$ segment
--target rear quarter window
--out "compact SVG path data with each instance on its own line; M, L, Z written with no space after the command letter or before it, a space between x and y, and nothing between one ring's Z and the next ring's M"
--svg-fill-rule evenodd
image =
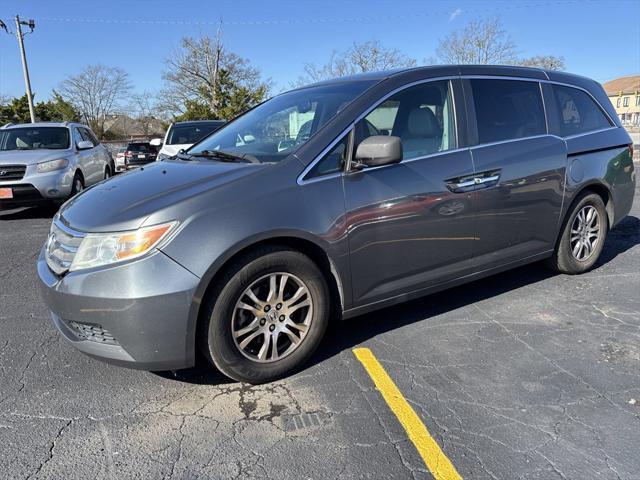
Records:
M602 110L592 97L582 90L566 86L556 85L552 86L554 101L555 114L557 119L557 125L552 133L562 137L591 132L613 126Z
M543 103L539 83L532 81L481 79L471 79L471 85L476 117L479 143L488 143L545 134L547 133Z

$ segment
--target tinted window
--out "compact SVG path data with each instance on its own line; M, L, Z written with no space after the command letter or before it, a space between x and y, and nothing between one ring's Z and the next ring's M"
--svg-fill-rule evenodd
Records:
M196 143L219 128L224 123L206 123L186 125L174 125L170 131L167 140L167 145L184 144L192 144Z
M415 158L455 148L455 134L452 99L448 80L447 81L429 82L405 89L381 103L356 125L356 146L367 137L375 135L389 135L401 137L403 149L403 160Z
M546 125L540 87L537 82L510 80L476 79L471 81L478 131L479 143L486 143L544 134L546 133Z
M611 125L608 119L601 109L587 93L579 89L557 85L552 85L555 98L556 108L556 112L558 117L559 131L554 133L564 137L610 127Z
M0 150L23 150L46 149L65 149L69 147L69 130L65 127L25 127L23 128L13 128L4 130L0 130Z
M312 178L328 174L335 173L342 171L346 157L348 146L349 136L347 133L344 138L335 145L312 169L307 175L306 179Z
M154 149L147 143L130 143L127 148L127 150L134 152L154 152Z

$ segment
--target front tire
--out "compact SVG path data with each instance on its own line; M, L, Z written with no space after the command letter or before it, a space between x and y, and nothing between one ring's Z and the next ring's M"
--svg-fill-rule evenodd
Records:
M307 256L285 247L270 246L261 248L235 263L217 283L219 287L211 293L199 333L200 347L211 362L224 374L236 380L254 384L264 383L290 374L306 362L318 346L327 327L329 315L329 292L323 273Z
M603 249L608 229L608 218L605 205L601 197L595 193L585 192L576 199L564 225L561 238L552 257L548 262L548 266L558 272L568 274L578 274L590 270L596 263Z
M72 188L69 198L73 197L82 191L85 187L84 183L84 179L81 173L80 172L76 172L73 179Z

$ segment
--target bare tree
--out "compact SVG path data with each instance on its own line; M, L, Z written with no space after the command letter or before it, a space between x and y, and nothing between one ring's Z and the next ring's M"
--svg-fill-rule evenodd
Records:
M98 64L88 66L77 75L67 77L61 84L59 91L63 98L77 108L85 119L100 136L104 135L104 126L107 115L111 114L127 96L132 88L128 78L128 74L122 69L118 67L110 67Z
M267 94L270 86L268 81L263 81L259 70L251 66L247 60L226 49L223 43L220 28L215 38L205 36L195 39L188 36L182 39L180 48L166 60L167 69L163 75L166 85L162 92L162 105L166 113L188 117L196 112L212 117L223 118L231 118L263 100Z
M427 63L454 64L498 64L536 67L554 70L565 70L564 58L551 55L540 55L527 58L519 58L516 46L502 26L498 17L472 21L465 27L452 33L447 37L440 40L436 52L436 58L428 59Z
M558 57L551 55L541 55L519 60L516 64L520 66L535 67L543 68L549 70L557 70L561 71L565 69L564 57Z
M436 52L436 63L453 64L512 64L516 62L517 58L516 48L509 36L503 29L499 19L495 17L484 20L474 20L461 30L452 32L449 36L440 40Z
M131 95L131 104L129 109L133 118L135 119L140 127L141 132L147 137L156 132L153 131L154 126L153 122L160 117L157 96L151 92L145 91L144 92Z
M298 83L302 84L332 78L372 71L380 71L403 67L409 67L417 65L415 59L410 58L397 49L390 49L383 47L377 39L355 44L343 52L332 51L326 64L320 66L308 63L304 67L304 74L299 78Z

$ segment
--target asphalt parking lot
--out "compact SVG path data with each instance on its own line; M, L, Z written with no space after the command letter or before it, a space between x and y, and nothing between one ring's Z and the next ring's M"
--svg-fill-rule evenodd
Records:
M257 478L290 479L376 478L432 478L424 462L351 349L365 346L372 351L462 477L472 479L640 479L640 191L631 214L609 236L599 266L583 276L553 275L537 264L333 326L311 364L299 374L272 384L254 387L231 382L204 365L186 371L155 373L117 368L85 357L57 337L37 290L34 262L46 236L53 212L43 208L0 211L0 478L118 479L123 478Z

